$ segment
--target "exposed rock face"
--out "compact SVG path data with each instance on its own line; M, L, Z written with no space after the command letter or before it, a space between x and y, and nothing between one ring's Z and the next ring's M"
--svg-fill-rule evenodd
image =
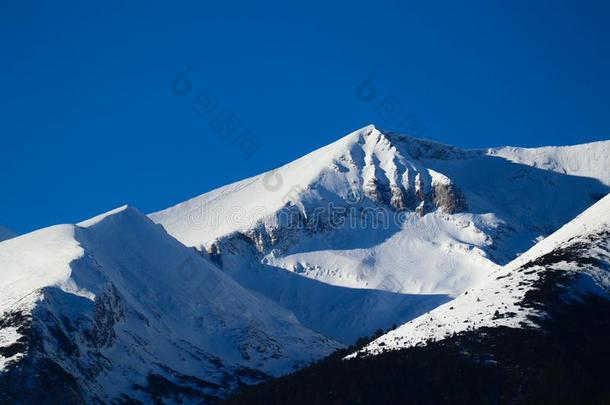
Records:
M365 195L375 202L379 204L383 204L386 202L386 198L387 194L386 191L376 178L372 178L367 181L363 186L363 191Z
M259 252L263 252L269 247L271 246L271 238L267 230L263 225L260 225L255 228L248 230L243 234L250 240L251 240L254 245Z
M116 324L125 318L123 306L116 288L113 284L109 284L106 292L98 296L95 301L93 322L90 330L83 332L84 336L87 336L92 347L111 347L116 341L116 334L114 328Z
M420 217L424 216L427 213L431 211L430 203L425 200L424 200L419 203L420 204L416 207L415 211Z
M421 175L422 174L418 173L415 178L415 195L418 201L424 201L426 198L426 194L425 190L426 188Z
M468 205L464 196L458 188L454 184L450 183L448 184L435 184L433 187L433 191L432 202L434 206L441 209L447 213L452 214L462 212L468 210Z
M390 204L395 210L400 211L404 211L408 209L408 205L407 200L406 193L402 187L396 185L392 185L390 191L391 189L391 197Z
M421 216L437 208L449 214L462 212L468 209L465 197L454 183L445 178L440 181L435 181L429 173L422 173L415 170L409 170L405 166L395 165L392 172L384 171L381 167L365 168L364 170L375 174L369 174L368 180L364 180L362 187L363 194L379 206L388 207L396 211L417 211ZM377 160L371 159L372 163Z
M26 308L21 312L15 312L10 316L5 315L0 322L0 329L12 326L17 327L21 337L18 345L13 345L14 352L10 355L20 354L15 361L18 366L8 368L0 379L0 403L20 403L25 397L30 401L44 403L49 398L69 404L88 403L90 398L77 381L73 374L77 373L89 379L95 379L101 372L110 370L112 364L100 351L114 345L116 340L115 325L123 319L123 314L116 290L113 286L109 286L107 293L101 294L90 306L92 318L88 318L76 313L56 313L56 306L66 304L75 308L84 304L78 298L65 293L56 288L46 288L41 291L41 302L30 313Z
M228 235L214 242L205 249L210 259L220 264L223 251L227 249L231 250L234 240L242 240L252 244L258 254L264 255L275 249L281 252L285 251L294 243L298 242L301 234L310 235L334 231L347 224L367 226L365 215L379 213L387 210L399 212L406 211L412 211L421 216L438 209L448 214L454 214L468 210L468 205L464 196L456 185L449 183L440 183L432 185L427 193L421 177L417 176L415 180L416 187L415 191L409 192L398 186L392 186L389 190L379 187L379 183L375 181L370 181L364 186L363 193L376 207L367 206L366 199L361 205L350 205L331 207L320 207L307 212L302 212L300 207L288 206L269 219L268 223L259 222L249 229Z

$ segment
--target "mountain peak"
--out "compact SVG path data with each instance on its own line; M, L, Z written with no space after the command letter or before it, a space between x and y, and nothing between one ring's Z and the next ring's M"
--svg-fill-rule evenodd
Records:
M382 130L372 123L369 124L363 127L358 131L360 131L368 135L374 131L377 131L382 132Z
M80 222L76 225L82 228L87 228L92 227L104 221L112 219L116 219L120 218L124 220L142 220L148 222L150 221L147 216L142 213L136 208L129 205L124 205L117 208L111 210L104 213Z
M288 205L298 207L304 216L308 216L311 210L331 204L342 206L353 205L355 197L363 207L417 212L420 216L438 208L450 213L462 212L467 207L466 200L452 180L438 171L429 169L419 159L425 157L462 155L458 149L444 145L422 141L396 134L390 134L371 124L353 132L330 144L276 169L204 194L165 210L151 214L150 218L166 227L167 231L189 246L201 246L203 241L210 242L219 237L254 226L259 222L275 216ZM228 206L237 207L245 219L239 223L221 220L217 210L224 210Z

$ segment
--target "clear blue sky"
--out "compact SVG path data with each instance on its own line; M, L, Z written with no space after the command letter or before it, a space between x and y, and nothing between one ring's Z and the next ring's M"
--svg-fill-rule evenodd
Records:
M396 115L384 122L377 105L391 97L402 106L401 113L415 118L425 129L422 136L463 147L511 145L526 146L579 143L610 138L610 6L605 1L486 1L467 3L448 1L244 2L130 2L47 2L8 0L0 2L0 88L2 92L0 114L0 222L19 232L59 223L79 221L127 202L149 213L214 188L283 164L370 122L390 129L398 125ZM210 123L226 107L263 145L250 159L244 160L238 145L218 135ZM199 116L191 107L191 100L206 89L217 104L209 116ZM183 97L173 93L171 81L189 65L192 91ZM357 89L371 73L377 94L367 103Z

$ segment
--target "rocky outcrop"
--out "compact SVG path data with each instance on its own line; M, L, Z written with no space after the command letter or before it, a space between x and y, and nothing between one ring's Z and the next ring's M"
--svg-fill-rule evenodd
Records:
M391 197L390 203L391 207L398 211L404 211L408 209L408 203L407 199L406 192L403 188L397 185L394 185L390 187Z
M453 214L462 212L468 209L468 205L462 192L452 183L446 184L435 184L433 187L433 192L431 198L433 205L449 214Z

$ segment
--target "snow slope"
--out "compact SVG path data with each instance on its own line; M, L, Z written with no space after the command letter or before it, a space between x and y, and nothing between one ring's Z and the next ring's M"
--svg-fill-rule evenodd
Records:
M328 310L325 294L306 294L296 299L292 285L305 283L299 278L307 278L344 289L335 291L334 296L341 297L340 291L353 298L352 289L365 289L361 302L350 307L362 310L342 313L340 305L333 306L333 315L355 325L349 317L359 316L361 327L352 330L352 336L369 334L377 328L392 325L375 321L392 318L380 309L387 307L370 289L424 297L435 296L454 297L484 281L488 275L581 212L610 190L607 183L608 163L603 157L608 143L555 149L543 148L532 153L536 158L519 158L527 154L523 149L464 150L447 145L382 131L371 125L354 132L331 144L277 169L215 190L149 216L177 239L208 254L239 282L288 308L306 325L339 339L346 339L345 331L325 325L316 313ZM368 308L378 308L382 312L366 317ZM399 320L413 315L401 310ZM277 270L288 272L291 276L278 276ZM590 156L600 157L586 165Z
M506 147L489 149L488 154L492 156L497 156L505 158L513 162L571 175L580 176L598 179L607 185L610 185L610 172L607 167L610 167L610 141L597 142L573 146L530 148Z
M359 352L347 357L354 357L359 353L373 355L389 350L395 350L423 344L427 342L440 340L456 333L488 327L536 327L535 319L544 315L539 307L545 302L538 302L534 305L526 304L525 295L534 288L537 281L551 269L569 274L578 281L568 283L568 296L573 299L584 294L593 293L610 299L610 208L610 194L576 218L551 235L534 246L521 256L489 276L489 280L481 285L469 290L455 299L405 324L375 340Z
M386 329L390 326L404 322L426 312L451 299L447 294L406 294L374 289L359 289L336 286L306 277L267 264L263 264L249 258L257 257L250 244L243 242L232 241L232 254L223 257L223 270L243 286L269 298L294 313L302 324L346 344L354 343L359 337L371 335L379 329Z
M64 376L61 385L67 387L59 398L75 398L79 401L109 401L130 398L145 402L181 400L190 401L193 394L200 398L224 395L243 383L253 383L268 375L280 375L326 355L339 347L337 343L302 326L291 313L243 288L191 249L185 247L135 209L123 207L76 225L61 225L47 228L0 243L0 388L0 402L10 400L12 390L24 383L31 391L22 391L18 396L32 399L44 397L43 382L31 380ZM49 363L56 372L48 373ZM160 387L168 391L159 394Z

